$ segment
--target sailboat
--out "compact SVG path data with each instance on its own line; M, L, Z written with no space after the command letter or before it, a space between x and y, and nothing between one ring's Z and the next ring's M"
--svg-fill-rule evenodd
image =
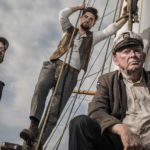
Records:
M101 55L102 57L100 63L99 61L95 62L100 58L96 57L89 67L88 71L85 77L85 81L82 86L87 88L82 91L80 90L75 91L73 92L78 93L76 104L74 105L74 109L70 118L70 119L79 113L76 112L81 111L80 108L87 110L87 103L91 100L94 93L98 76L104 73L117 69L115 65L112 63L111 56L111 45L113 38L114 37L110 37L110 38L100 44L102 45L100 49L101 49L97 55L97 56ZM149 58L150 54L149 52L150 30L150 18L148 13L148 6L150 6L150 1L146 0L140 0L136 1L132 0L135 2L138 2L138 19L139 23L135 22L134 24L132 21L132 31L142 34L145 44L145 50L147 54L147 58ZM54 139L56 139L55 134L55 132L58 136L58 132L62 132L62 124L64 125L66 124L65 120L68 116L67 111L69 114L70 106L71 106L73 102L73 97L77 94L72 94L71 98L66 107L56 127L47 142L45 146L48 149L58 149L58 144L61 144L62 141L62 145L60 145L60 149L65 149L66 145L67 138L67 134L65 131L65 135L58 138L58 140L55 140L55 143L53 147L49 146L52 144L50 142ZM117 16L119 16L120 11L121 13L122 6L126 4L126 1L121 1L117 0L116 8L114 12L114 17L113 21L117 19L116 15ZM122 32L122 31L127 30L129 25L128 26L128 22L120 31L118 31L116 36ZM145 64L145 67L148 71L150 68L149 63L150 59L147 59ZM107 16L108 15L104 13L104 17L103 15L101 19L102 20L104 19L102 18ZM81 80L81 75L79 78L79 83ZM95 66L97 71L96 72L92 70L95 70ZM121 8L119 13L118 9ZM76 88L77 90L78 88L79 84ZM93 93L90 96L89 93ZM97 70L97 66L99 66L98 68ZM88 92L91 91L92 89L92 92ZM87 111L83 112L86 113L86 112ZM63 116L67 115L66 116L66 117ZM136 21L138 20L133 20ZM93 64L97 63L94 65Z

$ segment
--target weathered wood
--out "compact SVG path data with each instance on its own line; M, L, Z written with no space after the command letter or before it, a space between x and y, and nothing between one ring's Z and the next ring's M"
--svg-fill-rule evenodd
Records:
M95 95L95 92L93 91L88 91L84 90L84 91L79 90L81 91L75 90L73 90L73 93L84 94L91 95Z

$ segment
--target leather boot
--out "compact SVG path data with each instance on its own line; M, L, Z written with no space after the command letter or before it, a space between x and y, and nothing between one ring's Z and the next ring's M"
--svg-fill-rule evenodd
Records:
M23 129L20 133L20 137L26 141L28 141L26 142L30 144L31 142L35 142L34 141L37 137L39 132L38 125L39 125L39 121L35 118L31 118L31 123L29 129Z

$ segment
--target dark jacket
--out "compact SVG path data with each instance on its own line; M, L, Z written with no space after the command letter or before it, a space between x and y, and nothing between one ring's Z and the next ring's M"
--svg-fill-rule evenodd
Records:
M88 31L86 33L87 37L84 37L81 45L79 49L80 59L81 64L81 68L86 72L88 64L91 51L92 42L93 40L93 36L92 32ZM60 42L57 49L52 55L50 58L50 60L55 60L59 58L68 50L70 41L71 38L74 30L74 27L70 27L67 31L67 32L63 38ZM76 29L75 34L76 35L78 31L78 29ZM75 36L74 37L75 39Z
M98 81L97 87L97 91L92 101L92 102L89 103L88 114L91 118L95 119L99 124L101 126L102 132L107 128L113 125L121 122L125 116L126 111L127 107L127 99L125 85L123 81L123 76L122 78L121 72L119 75L118 71L113 71L115 72L108 73L104 75L101 76ZM144 69L143 73L146 84L150 92L150 72L146 72Z
M0 83L0 101L1 99L3 87L5 85L1 80Z

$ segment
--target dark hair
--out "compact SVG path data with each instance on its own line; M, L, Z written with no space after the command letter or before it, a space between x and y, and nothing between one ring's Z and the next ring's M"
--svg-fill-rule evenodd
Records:
M9 46L9 43L6 38L2 37L0 37L0 42L2 42L4 46L5 52Z
M96 9L92 7L88 7L83 10L82 15L83 15L87 12L88 12L92 13L95 17L95 22L98 18L97 12L98 13L97 9Z

